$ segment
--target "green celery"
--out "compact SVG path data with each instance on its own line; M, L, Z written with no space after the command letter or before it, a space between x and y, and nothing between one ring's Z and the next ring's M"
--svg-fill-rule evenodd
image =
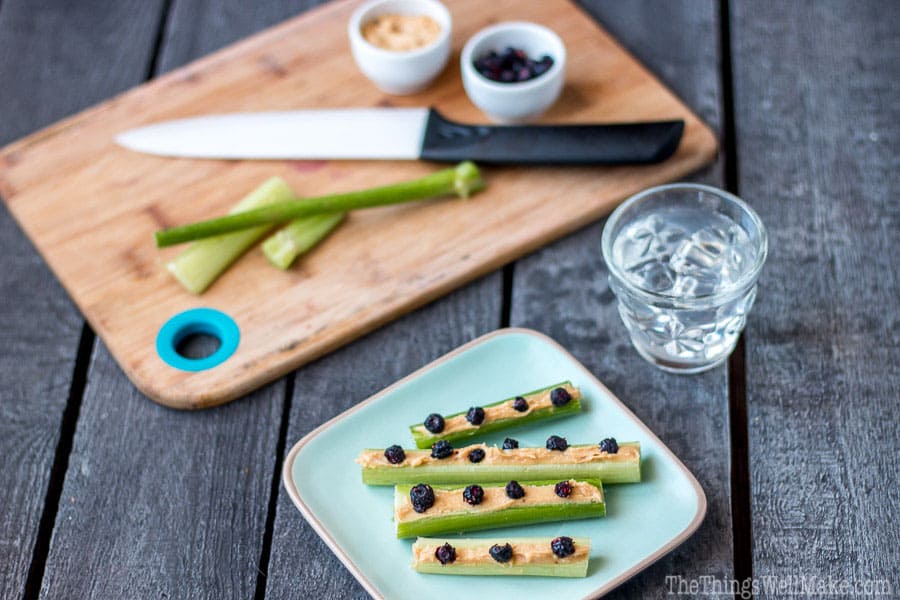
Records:
M430 517L426 511L423 517L408 521L397 521L396 526L397 538L404 538L500 528L537 523L562 521L605 516L605 501L579 502L560 499L558 503L521 506L509 506L493 510L469 510L438 515ZM397 485L395 489L395 506L399 503L408 501L411 485ZM554 486L559 480L547 481L518 481L523 486ZM432 484L434 491L457 491L461 494L465 486L447 486ZM503 493L506 483L481 484L486 492L492 488L499 490ZM581 480L599 489L603 498L603 489L600 480Z
M364 190L303 199L294 197L287 200L237 214L157 231L154 237L159 248L263 225L269 226L287 222L296 218L320 214L343 212L350 210L388 205L453 194L465 198L484 188L484 182L476 165L468 160L451 168L438 171L420 179Z
M273 234L263 242L262 247L263 252L271 264L282 270L288 269L296 258L309 250L322 240L342 222L347 213L335 213L331 214L316 215L295 219L283 228Z
M531 563L519 557L507 563L499 563L490 557L489 550L492 545L511 544L515 555L516 546L526 544L545 545L549 547L553 538L481 538L459 539L429 538L419 537L412 546L414 559L412 565L413 569L421 573L455 575L511 575L579 578L586 576L589 560L590 538L584 537L572 537L575 548L584 547L588 549L588 553L584 557L576 559L569 557L561 559L556 558L553 564ZM435 560L417 560L418 553L431 556L437 548L448 543L457 550L474 549L484 552L484 562L476 564L462 564L460 560L443 564Z
M193 243L165 266L179 282L191 293L200 294L207 289L209 285L250 247L270 229L270 225L263 225L252 228L209 238ZM267 180L244 198L232 209L231 215L286 201L296 196L285 181L276 176Z
M576 463L543 463L512 465L491 465L489 456L479 463L454 464L437 461L411 467L406 464L362 467L362 482L369 485L414 484L420 482L445 484L474 483L515 480L521 481L547 479L600 479L604 484L640 482L641 478L640 457L640 444L636 442L619 442L619 449L636 448L635 459L621 460L605 457L590 462ZM459 448L458 452L467 453L469 448L482 447L481 445ZM420 450L406 450L407 457L415 452L424 452ZM594 445L572 445L569 449ZM528 451L534 449L524 447L518 450ZM383 453L383 449L366 451ZM507 450L503 453L515 453L517 450Z

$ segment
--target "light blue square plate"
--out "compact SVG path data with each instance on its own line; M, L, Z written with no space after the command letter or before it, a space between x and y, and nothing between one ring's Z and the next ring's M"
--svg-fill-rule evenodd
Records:
M695 478L661 441L578 361L550 338L531 330L505 329L483 336L437 360L312 431L291 449L283 470L284 485L302 514L362 585L376 598L400 599L502 597L562 599L593 597L606 593L675 548L695 531L706 513L706 497ZM393 488L363 486L359 467L354 461L361 449L391 445L414 446L407 427L433 412L452 413L568 379L581 388L585 399L583 414L486 436L487 443L499 443L507 436L518 438L523 446L542 445L550 434L560 434L573 443L597 442L606 437L642 443L642 483L607 486L607 517L472 533L469 537L510 536L588 536L593 540L587 578L579 579L430 575L416 573L410 568L412 540L397 540L392 519Z

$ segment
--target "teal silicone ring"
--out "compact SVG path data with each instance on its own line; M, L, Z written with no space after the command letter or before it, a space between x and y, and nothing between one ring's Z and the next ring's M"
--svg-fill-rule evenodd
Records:
M198 308L185 311L174 316L163 325L156 338L157 353L164 362L173 367L185 371L203 371L219 365L229 358L237 349L240 339L240 331L234 320L223 312L208 308ZM218 349L212 354L206 357L196 359L183 356L177 352L177 346L186 337L194 334L206 334L217 338L220 343Z

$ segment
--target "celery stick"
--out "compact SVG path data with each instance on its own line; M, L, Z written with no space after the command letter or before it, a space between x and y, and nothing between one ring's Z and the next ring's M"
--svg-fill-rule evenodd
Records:
M240 231L208 238L193 244L166 265L175 278L192 294L201 294L226 269L271 228L268 224ZM285 181L276 176L267 180L243 199L232 209L231 214L235 214L288 200L296 196Z
M387 485L423 482L449 484L517 480L562 479L566 478L585 479L599 479L606 484L637 482L641 480L640 463L640 444L636 442L620 442L618 454L598 453L596 444L572 445L564 452L549 451L544 448L525 447L508 450L476 444L456 449L450 457L443 459L432 459L428 450L406 449L404 462L392 465L383 456L384 449L368 449L363 451L356 461L362 465L362 482L371 485ZM479 463L472 463L467 458L470 451L477 448L484 450L485 456Z
M522 394L518 396L524 399L528 407L527 411L519 412L511 407L516 397L508 398L482 407L485 412L484 422L479 425L473 425L466 420L466 412L460 412L443 417L445 423L444 430L433 434L421 423L409 426L417 448L428 448L438 440L455 441L537 421L570 415L580 412L582 407L580 391L569 380L556 384ZM564 389L571 399L560 406L553 405L550 399L551 392L558 388Z
M590 537L572 537L575 553L562 559L552 553L551 544L554 538L548 537L479 538L457 539L431 538L419 537L412 547L412 568L421 573L455 575L507 575L561 577L586 577L590 554ZM505 563L498 562L490 556L490 546L510 544L513 551L512 559ZM446 544L452 548L453 560L442 564L436 557L437 550Z
M394 204L453 194L465 198L485 187L477 166L473 162L465 161L452 168L442 170L419 179L360 191L301 199L296 197L252 210L215 219L157 231L154 237L159 248L263 225L272 225L286 222L300 217Z
M293 220L289 224L266 239L262 245L263 252L270 262L279 269L286 270L298 256L308 251L322 240L342 222L345 217L346 213L336 213L305 217Z
M591 493L592 497L585 494L562 499L553 492L558 479L553 481L519 482L525 493L524 497L514 500L507 498L505 490L506 483L480 484L485 494L481 505L470 506L461 499L465 486L452 486L432 485L436 500L434 506L421 513L413 511L409 496L412 485L395 486L395 517L397 538L403 538L509 527L526 524L579 519L604 516L606 512L601 481L596 480L570 481Z

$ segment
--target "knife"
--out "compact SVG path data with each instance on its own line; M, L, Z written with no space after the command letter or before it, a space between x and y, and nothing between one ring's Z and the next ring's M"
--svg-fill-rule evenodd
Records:
M435 110L427 108L364 108L221 114L166 121L123 132L114 138L120 145L139 152L174 157L224 159L336 159L425 160L444 162L467 160L497 164L559 164L592 165L648 164L662 161L675 153L685 127L683 120L608 124L495 126L461 124L446 119Z

